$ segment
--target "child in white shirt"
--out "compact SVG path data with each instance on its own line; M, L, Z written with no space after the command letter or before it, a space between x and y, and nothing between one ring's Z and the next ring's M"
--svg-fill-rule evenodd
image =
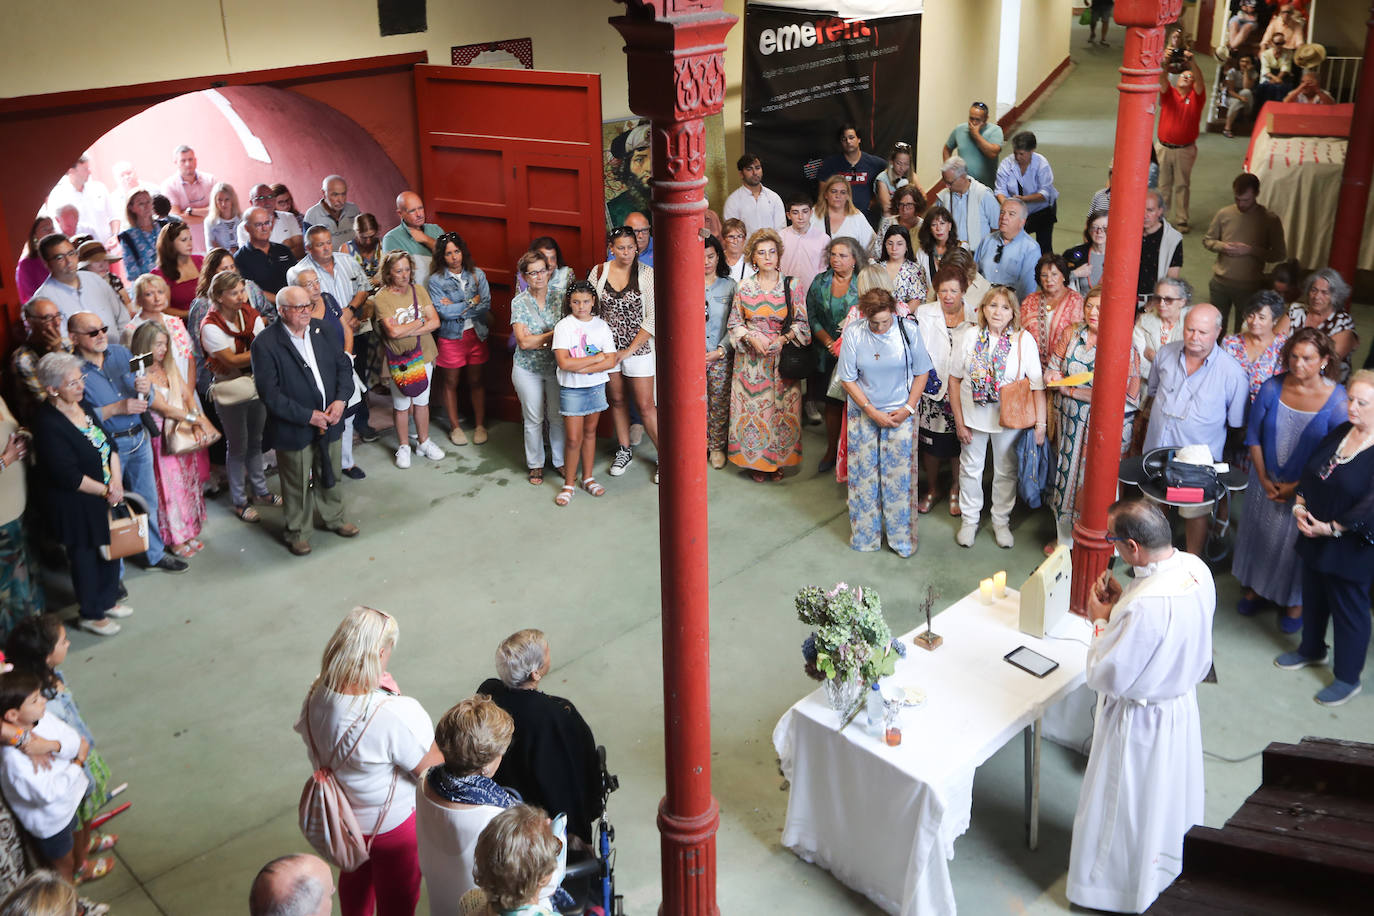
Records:
M617 365L616 351L613 332L607 323L597 315L598 303L596 290L590 282L578 281L568 286L565 316L555 325L551 345L557 364L556 373L560 387L560 410L565 424L565 484L554 501L559 507L568 505L575 491L580 458L584 475L580 485L592 496L601 497L606 491L594 478L592 471L595 454L596 429L600 414L607 409L605 390L609 371Z
M5 721L22 729L31 729L36 736L59 742L50 767L35 766L35 761L16 748L5 746L0 754L0 788L19 822L32 837L38 853L45 863L69 881L74 881L77 870L84 863L89 836L87 831L78 827L77 810L89 787L89 780L82 769L90 746L76 731L55 716L45 715L46 703L39 680L29 673L11 672L0 675L0 713Z

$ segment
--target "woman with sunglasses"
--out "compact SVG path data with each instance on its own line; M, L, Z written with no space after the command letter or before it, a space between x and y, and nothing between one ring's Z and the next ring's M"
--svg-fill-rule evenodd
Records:
M588 279L596 291L601 316L612 329L616 348L616 365L609 370L606 394L617 436L618 445L609 473L613 476L623 476L634 457L630 439L629 396L634 397L646 432L657 450L658 429L654 387L655 364L653 348L654 318L654 269L639 262L634 230L625 225L611 231L608 238L612 259L591 269ZM658 469L656 464L652 482L658 483Z
M441 392L450 423L449 439L455 445L466 445L468 441L459 423L457 396L460 375L466 376L475 424L472 440L477 446L487 442L484 367L489 357L487 343L491 296L487 278L481 269L473 265L466 243L458 233L444 233L435 242L433 263L436 267L425 283L440 322L437 334L436 383Z
M544 428L547 421L549 442L555 469L561 478L564 471L564 426L559 420L559 385L556 373L557 366L552 349L553 331L561 315L562 303L549 285L551 270L548 255L536 248L521 255L516 269L528 286L513 298L511 305L511 329L517 348L513 355L511 382L521 403L525 454L529 484L536 486L542 485L545 465Z
M1246 440L1250 458L1249 479L1245 497L1244 524L1238 526L1232 572L1244 591L1236 610L1243 616L1252 616L1269 603L1284 609L1278 620L1281 632L1293 634L1302 629L1303 599L1302 564L1295 551L1299 535L1293 509L1302 470L1327 434L1347 420L1347 392L1329 376L1336 357L1330 338L1317 329L1301 329L1283 345L1280 363L1286 370L1262 383L1250 410Z
M1090 289L1100 285L1105 259L1105 245L1107 237L1108 215L1107 210L1092 210L1087 217L1083 234L1084 244L1063 251L1063 257L1070 270L1070 284L1079 294L1084 294Z
M1302 585L1303 617L1301 643L1296 651L1283 653L1274 660L1277 667L1290 670L1326 664L1328 656L1325 638L1328 622L1334 625L1334 681L1314 697L1323 706L1340 706L1361 691L1360 678L1370 642L1371 626L1369 595L1374 579L1374 492L1369 485L1374 474L1374 370L1358 370L1348 382L1347 422L1336 427L1323 439L1302 471L1293 512L1298 528L1297 552L1303 562Z
M877 175L874 184L875 209L884 214L897 212L893 206L893 197L898 190L910 186L920 199L924 200L924 193L916 183L912 165L912 148L908 143L898 141L894 146L888 158L888 166Z

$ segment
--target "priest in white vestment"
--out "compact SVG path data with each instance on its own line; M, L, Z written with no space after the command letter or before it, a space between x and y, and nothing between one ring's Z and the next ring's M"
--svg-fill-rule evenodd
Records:
M1142 500L1123 500L1111 506L1107 530L1119 556L1135 568L1135 578L1124 588L1107 572L1095 583L1087 607L1095 629L1086 664L1086 683L1099 694L1093 741L1073 827L1067 894L1071 903L1100 910L1137 913L1144 911L1181 871L1183 835L1204 817L1203 752L1195 688L1211 668L1215 586L1208 568L1198 557L1174 549L1168 520L1157 506Z

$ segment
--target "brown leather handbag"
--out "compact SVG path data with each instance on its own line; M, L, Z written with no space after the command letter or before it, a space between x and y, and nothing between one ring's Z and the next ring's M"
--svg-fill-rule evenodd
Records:
M101 556L106 560L120 559L146 552L148 548L149 539L148 516L146 512L137 512L126 502L122 501L108 511L110 531L110 540L108 545L101 545L100 550ZM124 517L120 517L121 510Z
M999 388L999 425L1005 429L1025 429L1034 427L1036 415L1035 404L1029 378L1023 377L1003 385ZM1017 375L1020 375L1020 339L1023 332L1019 332L1012 342L1017 354Z

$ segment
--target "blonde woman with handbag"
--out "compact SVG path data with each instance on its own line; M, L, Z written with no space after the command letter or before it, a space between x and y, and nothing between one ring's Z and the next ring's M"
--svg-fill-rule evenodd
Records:
M958 352L952 357L949 382L952 408L957 436L961 444L959 505L962 523L955 540L962 547L972 547L983 507L983 469L989 447L993 455L993 474L991 518L997 546L1010 549L1015 543L1008 523L1016 499L1017 475L1016 441L1023 428L1032 427L1037 445L1045 440L1047 407L1037 343L1032 335L1022 332L1017 317L1019 304L1013 288L995 284L984 298L978 314L978 325L963 334Z
M166 548L178 557L189 558L205 547L198 537L206 518L204 488L209 476L208 446L220 438L220 434L201 412L193 389L185 383L178 368L167 330L159 324L151 321L138 326L132 338L132 352L137 356L148 355L144 367L151 383L150 411L162 435L152 436L153 461L159 506L158 527Z
M426 770L445 761L436 744L431 719L417 700L401 696L387 670L399 633L395 618L380 610L356 606L337 627L324 650L320 673L307 694L295 729L306 742L311 769L329 766L363 834L370 857L358 869L338 875L339 902L343 916L370 916L375 905L380 914L413 913L419 900L421 879L416 834L416 785Z

